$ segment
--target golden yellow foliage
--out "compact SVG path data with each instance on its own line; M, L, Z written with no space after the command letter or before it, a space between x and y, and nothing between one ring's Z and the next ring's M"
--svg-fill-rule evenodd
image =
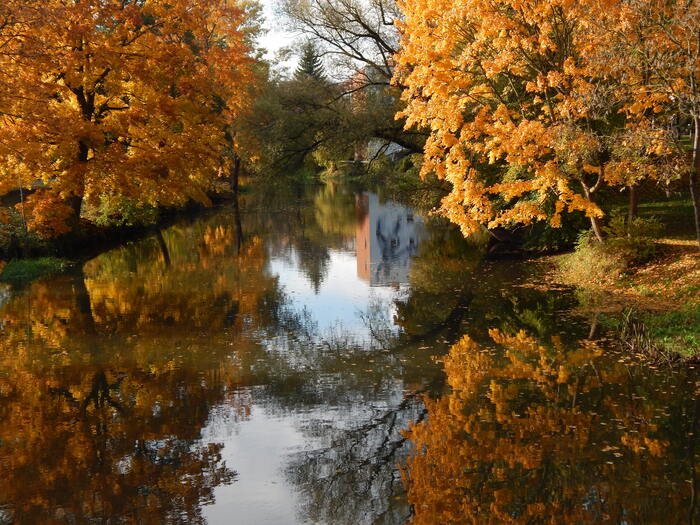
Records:
M668 97L652 95L640 99L633 93L643 72L638 69L633 74L619 66L625 55L614 57L620 50L613 35L629 31L626 2L550 0L531 2L519 0L404 0L399 4L405 16L395 81L404 86L405 109L397 116L407 118L407 126L425 129L429 134L424 153L423 174L433 173L451 183L451 193L443 200L441 211L468 234L483 226L491 228L547 220L559 227L564 212L582 212L594 222L603 215L593 196L603 183L615 186L635 185L642 180L667 177L670 163L657 161L674 154L668 130L657 117Z
M51 199L59 198L71 206L75 220L83 199L98 199L101 194L116 195L155 205L177 204L191 199L208 203L206 192L219 171L222 151L226 144L225 130L250 103L246 87L251 78L248 50L240 27L244 20L244 12L228 0L193 2L186 0L151 0L140 2L115 0L59 1L11 1L1 8L13 27L0 28L0 122L0 189L28 187L38 180L52 187Z

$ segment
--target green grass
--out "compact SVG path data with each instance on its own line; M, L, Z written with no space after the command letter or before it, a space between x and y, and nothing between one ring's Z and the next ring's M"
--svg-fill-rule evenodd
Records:
M682 238L691 238L694 234L693 211L692 202L688 199L675 199L671 200L656 201L639 204L639 213L640 217L649 218L654 217L665 226L665 235L678 236Z
M66 270L70 264L66 260L50 257L45 257L34 259L25 259L13 260L7 263L0 274L0 282L11 284L16 286L20 286L28 283L42 276L53 274Z
M653 358L662 358L666 360L673 360L677 357L684 359L700 357L700 304L687 306L681 309L662 313L646 312L631 309L620 313L602 315L599 319L601 325L613 331L619 335L621 343L635 352L644 353Z
M686 357L700 355L700 305L685 307L679 310L660 314L647 314L642 317L651 338L667 350L674 352Z

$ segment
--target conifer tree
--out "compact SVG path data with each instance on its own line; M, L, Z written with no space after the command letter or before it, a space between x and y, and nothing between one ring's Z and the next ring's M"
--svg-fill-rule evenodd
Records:
M295 77L297 80L312 79L319 81L326 81L326 76L322 61L320 57L319 51L316 45L313 41L309 40L302 45L301 55L299 65L295 72Z

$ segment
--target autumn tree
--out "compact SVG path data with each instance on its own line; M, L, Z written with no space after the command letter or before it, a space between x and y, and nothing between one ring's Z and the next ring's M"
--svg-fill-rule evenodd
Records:
M593 9L592 13L608 48L612 51L601 65L606 74L619 80L619 84L627 88L623 109L630 121L636 124L631 129L643 128L647 136L641 142L652 145L641 149L647 159L658 157L660 147L667 151L665 157L673 159L673 164L666 164L661 168L687 178L693 205L697 237L700 244L700 88L700 6L697 2L620 0Z
M604 186L628 186L638 184L640 176L618 158L626 160L627 150L617 147L631 131L623 111L626 99L620 88L620 79L601 67L601 60L611 49L597 17L603 13L596 2L570 2L555 0L539 2L461 0L457 3L438 0L407 0L401 4L406 19L402 26L403 38L395 81L406 85L403 96L408 106L398 116L407 118L407 124L432 130L424 151L423 174L434 173L450 182L453 190L442 202L442 212L469 234L481 227L496 228L547 220L557 228L565 212L582 212L590 218L594 233L602 241L601 218L603 214L596 197ZM649 143L641 151L646 155L668 155L667 137L648 130ZM603 3L608 10L614 3Z
M0 67L6 75L17 78L13 111L4 113L0 143L4 144L0 170L0 185L6 190L19 186L29 187L38 179L50 189L33 194L31 206L39 217L47 210L57 217L55 222L77 222L85 199L95 202L105 195L117 195L152 205L177 205L191 199L207 203L207 191L220 166L226 126L238 116L248 103L244 87L249 79L250 58L240 26L244 20L243 11L224 0L203 3L150 1L92 1L51 2L36 10L31 32L16 34L11 41L17 52L11 56L0 55Z

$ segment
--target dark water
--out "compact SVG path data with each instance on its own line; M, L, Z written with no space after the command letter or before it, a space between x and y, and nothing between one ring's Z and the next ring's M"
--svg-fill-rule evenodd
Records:
M571 292L529 286L536 265L480 262L479 251L446 226L376 196L328 186L285 194L247 195L241 216L226 208L99 256L69 274L42 279L21 290L3 291L0 298L0 523L189 523L256 524L631 523L692 523L697 519L696 486L697 385L694 370L653 369L587 342L593 321L568 314L577 301Z

